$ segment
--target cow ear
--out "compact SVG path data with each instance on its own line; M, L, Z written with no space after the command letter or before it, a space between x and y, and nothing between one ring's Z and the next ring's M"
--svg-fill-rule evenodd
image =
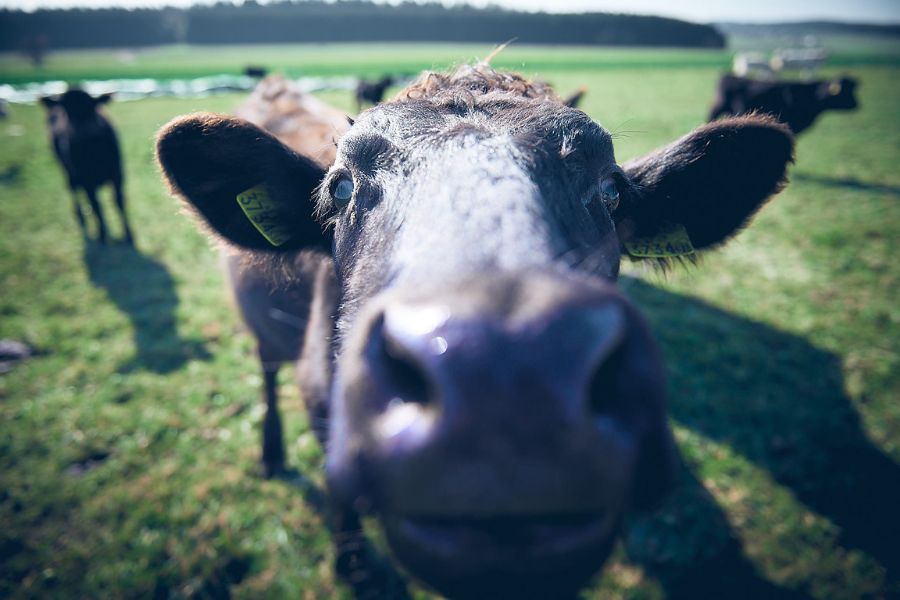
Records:
M59 105L60 99L56 96L44 96L40 98L40 102L48 109L53 107Z
M246 121L228 116L212 114L196 114L175 119L162 128L157 138L157 159L174 193L184 199L213 231L233 244L246 249L278 251L318 248L331 250L330 239L313 217L314 207L311 197L324 175L323 169L310 160L294 152L268 133Z
M793 161L794 138L788 127L767 116L752 115L720 120L697 129L673 143L622 166L630 184L613 216L625 251L633 258L673 258L720 245L748 223L754 213L785 185L787 165Z
M113 97L113 93L105 93L95 97L94 100L97 105L101 105L109 103Z

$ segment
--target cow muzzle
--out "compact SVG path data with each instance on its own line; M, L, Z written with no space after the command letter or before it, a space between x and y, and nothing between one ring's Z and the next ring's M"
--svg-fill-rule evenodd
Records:
M558 596L569 585L579 586L602 565L613 543L622 514L632 502L647 449L661 446L647 442L661 433L666 437L661 361L644 322L612 284L544 273L516 277L476 278L430 290L427 286L384 293L373 301L344 347L335 386L335 420L328 460L331 491L348 503L371 508L384 526L393 551L408 569L450 597L480 596L495 588L519 597Z

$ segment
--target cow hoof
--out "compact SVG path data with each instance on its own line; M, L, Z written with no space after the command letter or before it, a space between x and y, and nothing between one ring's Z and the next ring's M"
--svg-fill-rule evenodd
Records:
M410 600L405 580L369 544L361 535L339 550L335 561L334 570L338 575L353 591L354 600Z
M275 462L271 463L263 462L262 464L264 476L265 479L271 479L291 474L290 473L290 469L287 468L283 462Z

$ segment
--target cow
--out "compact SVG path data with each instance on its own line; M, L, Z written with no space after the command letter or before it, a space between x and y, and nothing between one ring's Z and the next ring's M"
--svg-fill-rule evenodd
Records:
M724 244L784 185L794 146L791 130L767 115L747 115L706 124L661 149L619 165L610 133L584 113L569 107L548 87L481 62L445 73L425 72L394 99L363 112L338 142L335 161L327 170L248 121L219 114L193 114L171 120L157 135L157 157L168 186L216 236L248 255L257 272L311 281L302 331L298 380L318 440L323 445L339 576L351 581L357 594L388 598L383 581L359 554L362 515L375 517L396 560L423 583L451 598L571 598L603 567L627 511L653 508L673 485L679 463L666 416L663 362L645 319L615 284L622 257L672 265Z
M80 189L86 194L97 225L97 236L100 243L105 244L108 236L106 224L97 194L99 188L109 182L113 186L116 204L123 226L125 242L133 245L133 235L126 215L121 158L117 137L112 124L100 108L112 99L111 93L94 97L79 88L71 88L60 95L40 98L47 111L51 141L55 154L65 173L72 196L75 215L83 234L87 235L87 226L79 197Z
M774 81L764 81L724 74L719 81L716 97L709 114L709 122L725 115L739 115L754 112L769 114L788 125L796 135L809 128L821 113L827 110L849 111L859 107L854 93L858 83L854 78L844 77L839 79L802 82Z
M247 77L255 79L262 79L268 74L268 70L266 67L258 65L247 65L244 69L243 74Z
M369 81L362 79L358 81L355 91L355 96L357 104L357 112L361 111L366 104L375 105L381 102L388 87L394 83L393 77L389 76L385 76L376 81Z
M567 106L573 108L578 108L580 103L587 91L586 87L582 86L577 90L567 97L563 99L563 103Z
M314 284L321 257L313 255L300 255L292 268L292 276L289 281L280 280L254 267L244 254L222 245L222 252L236 304L245 323L255 337L263 378L263 394L266 410L263 421L262 466L266 477L278 476L286 471L282 426L278 407L277 374L285 362L296 363L300 357L301 346L315 288ZM254 124L271 134L295 152L311 159L321 168L326 168L334 162L336 153L335 140L341 137L350 126L346 115L320 101L280 75L273 75L261 81L250 96L235 112L236 116ZM312 418L324 418L312 408L310 414Z

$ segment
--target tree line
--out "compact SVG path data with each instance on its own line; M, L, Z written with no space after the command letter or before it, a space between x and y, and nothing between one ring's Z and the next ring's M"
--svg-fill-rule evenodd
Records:
M524 13L494 7L476 8L467 6L445 7L439 4L417 4L410 2L394 5L375 4L361 0L343 0L336 2L315 1L283 1L261 5L251 1L238 5L227 3L187 8L128 9L43 9L32 12L0 9L0 50L28 51L35 48L137 47L177 43L200 44L314 42L424 41L499 43L514 38L521 44L633 45L720 48L725 46L725 37L713 27L662 17L598 13L574 14Z

